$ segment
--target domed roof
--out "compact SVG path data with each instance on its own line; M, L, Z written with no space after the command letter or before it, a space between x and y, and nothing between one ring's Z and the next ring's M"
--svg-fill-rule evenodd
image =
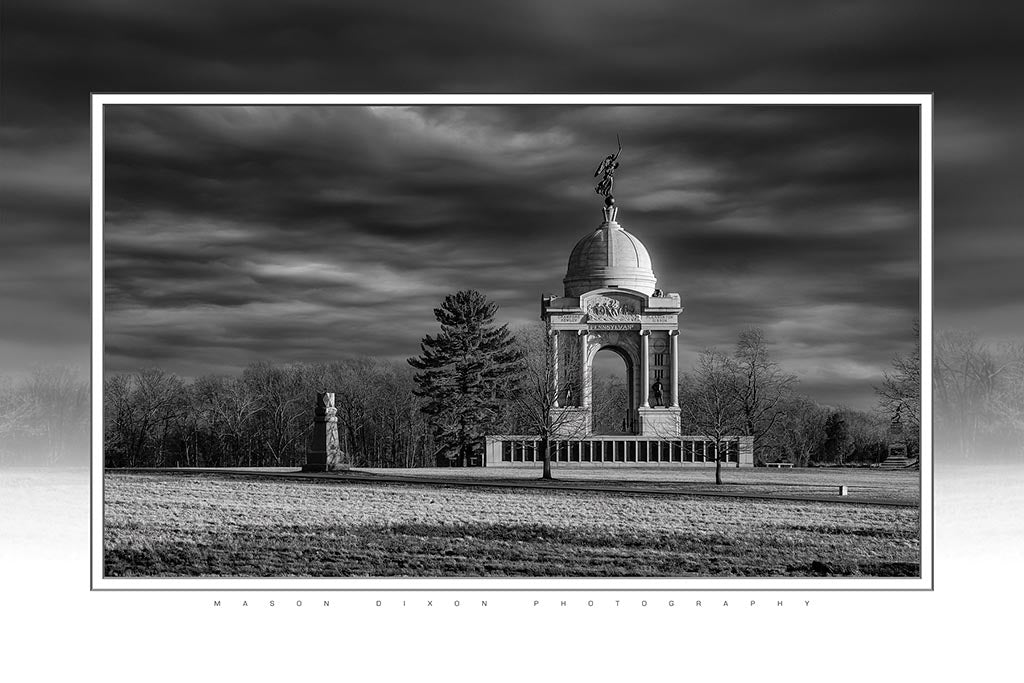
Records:
M654 293L656 282L649 254L640 240L625 230L616 222L606 220L598 229L578 242L571 253L564 282L565 296L577 297L588 291L604 287L615 286L640 292L649 295Z

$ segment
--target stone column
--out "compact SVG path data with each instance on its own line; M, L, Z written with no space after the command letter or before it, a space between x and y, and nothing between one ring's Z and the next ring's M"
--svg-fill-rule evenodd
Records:
M560 406L558 395L559 395L559 384L558 380L559 372L559 359L558 334L558 330L549 330L552 339L551 350L553 357L553 381L554 399L553 406L557 408Z
M671 390L672 400L671 407L675 408L679 407L678 392L679 394L678 359L678 330L673 330L669 332L671 343Z
M307 462L302 471L329 471L349 468L351 464L341 449L338 428L338 424L334 393L318 393L314 416L312 442L307 454Z
M581 356L580 363L580 406L586 408L591 407L591 391L590 372L590 365L588 357L588 331L585 329L577 332L581 340L580 349Z
M641 408L649 408L649 387L650 383L649 372L649 330L643 330L640 332L642 340L641 375L641 380L642 384L641 391Z

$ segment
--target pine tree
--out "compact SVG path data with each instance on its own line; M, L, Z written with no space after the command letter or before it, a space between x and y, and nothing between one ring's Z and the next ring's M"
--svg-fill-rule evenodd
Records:
M448 296L434 312L442 331L436 336L426 335L421 343L422 355L407 361L419 371L415 377L417 395L427 399L422 410L432 418L434 435L441 452L458 461L460 466L466 466L473 454L482 454L483 438L490 426L498 421L499 412L512 392L522 359L522 353L506 325L496 326L494 322L497 306L478 291L464 290Z
M854 441L850 434L845 420L840 412L832 412L825 422L825 437L821 451L821 459L826 462L833 462L839 465L844 465L847 457L853 450Z

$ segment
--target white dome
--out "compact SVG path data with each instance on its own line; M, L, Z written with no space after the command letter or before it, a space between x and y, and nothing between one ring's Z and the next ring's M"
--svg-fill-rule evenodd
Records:
M594 232L578 242L571 253L564 282L565 296L577 297L588 291L604 287L615 286L640 292L649 295L654 293L656 282L649 254L638 238L624 230L616 221L606 221Z

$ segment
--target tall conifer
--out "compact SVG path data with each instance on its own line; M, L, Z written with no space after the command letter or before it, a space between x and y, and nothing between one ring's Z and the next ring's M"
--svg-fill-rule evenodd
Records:
M441 327L440 335L426 335L421 343L422 355L407 361L419 371L415 377L417 388L415 393L427 399L423 411L432 417L434 436L441 450L465 467L473 454L482 455L483 437L491 426L498 422L499 412L514 388L515 379L520 371L522 355L506 325L496 326L494 320L498 307L478 291L464 290L447 296L434 313Z

